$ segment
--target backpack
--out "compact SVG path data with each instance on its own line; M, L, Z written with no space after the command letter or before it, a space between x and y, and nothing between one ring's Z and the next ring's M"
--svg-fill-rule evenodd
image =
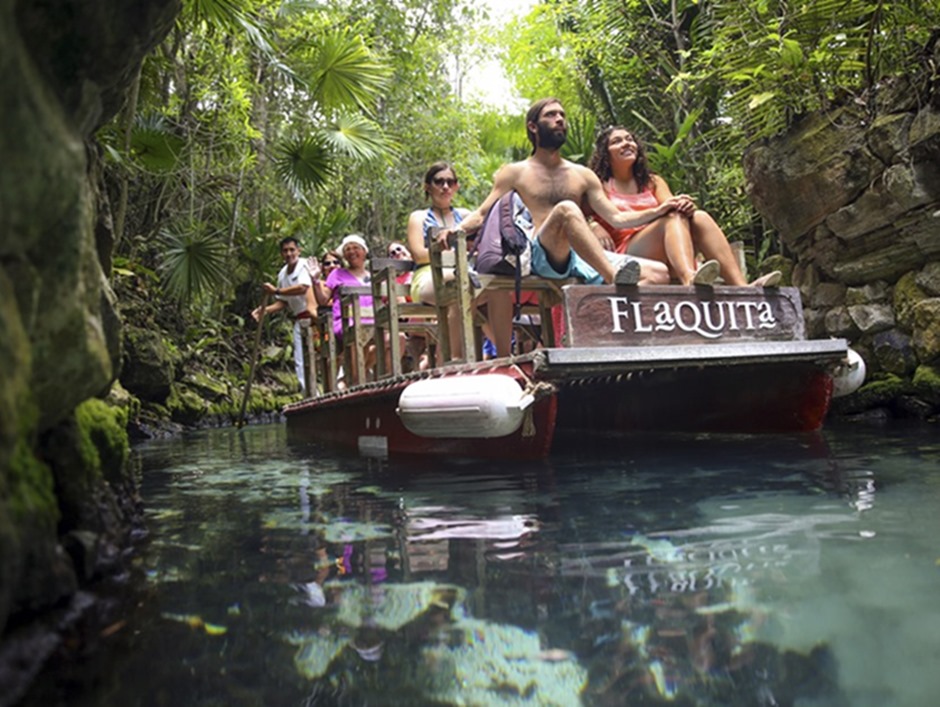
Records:
M521 198L515 191L511 190L502 196L489 211L482 227L475 240L473 250L476 254L476 271L482 274L511 275L515 276L515 290L516 300L515 315L518 316L521 287L521 278L531 273L531 252L529 234L532 229L531 217Z

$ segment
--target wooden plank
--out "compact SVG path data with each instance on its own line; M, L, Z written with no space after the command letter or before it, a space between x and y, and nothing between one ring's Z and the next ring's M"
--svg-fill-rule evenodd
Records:
M806 339L799 291L795 288L764 289L748 287L706 287L662 286L629 287L572 285L564 288L568 345L574 347L617 346L650 346L684 344L709 344L748 341L789 341Z
M693 367L703 368L716 366L725 367L745 364L804 361L836 363L846 356L847 342L843 339L823 339L819 340L731 342L712 344L697 344L639 347L563 348L542 349L534 354L534 371L541 378L550 379L662 369Z

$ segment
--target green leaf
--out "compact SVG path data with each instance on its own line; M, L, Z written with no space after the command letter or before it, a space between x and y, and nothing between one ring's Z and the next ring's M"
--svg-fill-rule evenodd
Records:
M367 111L382 94L387 82L387 73L383 66L376 62L361 39L343 30L325 35L317 42L315 64L311 81L311 89L320 104L328 108L338 108L356 106Z
M175 134L161 115L154 113L137 117L131 133L130 148L132 154L144 168L157 172L164 172L173 170L177 167L180 156L185 146L185 142L182 138Z
M282 180L297 192L310 189L318 189L324 186L332 176L334 159L324 136L318 134L305 137L300 137L286 140L275 147L275 171Z
M754 110L775 98L777 92L767 91L751 96L747 106L749 110Z
M394 156L397 151L376 123L360 115L354 114L341 114L333 126L324 131L324 137L331 148L338 153L359 160L365 161Z
M220 289L227 282L227 269L226 265L227 251L225 243L217 236L199 232L196 228L185 232L161 231L160 240L164 250L162 262L159 267L165 289L170 296L182 302L190 302L199 297Z

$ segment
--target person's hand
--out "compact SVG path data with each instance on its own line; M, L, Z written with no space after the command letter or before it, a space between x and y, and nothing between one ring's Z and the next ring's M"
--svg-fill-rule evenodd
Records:
M262 311L263 307L258 307L253 310L252 310L251 314L252 318L256 321L260 321Z
M683 194L678 195L679 204L677 210L685 216L691 216L697 208L693 199L690 195Z
M321 267L318 259L314 256L309 256L306 260L306 265L312 282L320 279L321 273Z
M680 194L672 197L671 201L675 201L675 210L683 216L691 217L696 210L696 206L692 197L686 194Z
M262 291L268 295L272 295L276 294L277 288L273 284L269 283L264 283L262 286Z
M441 228L433 237L436 242L441 243L444 250L449 250L456 241L456 234L462 230L458 227L448 228Z
M613 239L609 232L596 222L592 221L589 225L593 233L598 240L603 249L611 252L615 251L616 247Z

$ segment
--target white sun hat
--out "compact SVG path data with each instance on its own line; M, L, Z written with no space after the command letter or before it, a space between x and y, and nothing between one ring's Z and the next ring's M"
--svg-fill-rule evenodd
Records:
M351 234L344 237L339 247L341 254L346 246L352 244L357 245L364 249L367 254L369 249L365 240L360 234Z

